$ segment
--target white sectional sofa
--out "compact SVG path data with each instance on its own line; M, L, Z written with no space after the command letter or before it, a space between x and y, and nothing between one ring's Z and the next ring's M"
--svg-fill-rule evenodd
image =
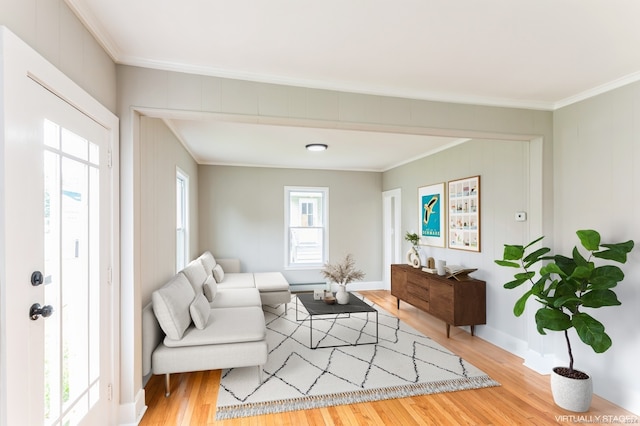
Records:
M215 259L210 252L205 252L198 258L206 268L216 279L219 289L248 288L257 288L263 305L271 305L284 304L285 312L288 304L291 299L291 295L289 283L280 272L241 272L241 268L239 259Z
M153 293L151 302L142 310L142 359L143 374L165 374L165 395L170 395L170 374L195 371L254 366L258 366L258 379L262 380L262 367L267 359L268 347L265 339L266 333L262 304L289 303L291 296L288 283L280 273L264 273L260 274L229 272L239 270L239 261L234 260L217 262L210 253L206 252L187 266L162 287Z

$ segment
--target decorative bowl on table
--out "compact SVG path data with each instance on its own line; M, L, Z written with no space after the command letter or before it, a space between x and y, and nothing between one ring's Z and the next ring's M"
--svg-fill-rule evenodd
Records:
M325 303L330 305L335 303L336 302L336 298L333 296L327 296L323 299Z

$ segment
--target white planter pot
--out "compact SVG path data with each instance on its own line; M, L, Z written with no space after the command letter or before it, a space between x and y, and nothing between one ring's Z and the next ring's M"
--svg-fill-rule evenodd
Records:
M591 377L584 379L579 379L569 378L556 373L555 370L551 372L550 379L551 388L554 401L559 407L575 412L584 412L588 411L591 404L593 389L592 381Z
M346 292L346 286L341 284L338 285L338 290L336 293L335 297L338 304L348 304L349 302L350 297L348 292Z

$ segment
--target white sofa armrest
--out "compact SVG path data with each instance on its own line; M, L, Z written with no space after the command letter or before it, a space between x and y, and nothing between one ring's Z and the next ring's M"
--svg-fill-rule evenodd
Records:
M222 268L225 273L240 273L241 269L240 260L235 258L228 259L216 259L217 264L219 264Z

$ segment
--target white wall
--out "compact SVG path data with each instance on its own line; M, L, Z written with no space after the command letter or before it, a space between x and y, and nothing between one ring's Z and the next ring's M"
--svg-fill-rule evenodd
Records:
M615 290L622 305L592 310L591 314L603 323L613 342L612 347L603 354L596 354L579 340L574 332L571 336L576 368L584 370L593 376L594 392L640 415L640 385L637 360L640 349L640 270L640 228L637 221L640 214L640 83L635 83L559 110L554 113L554 132L556 143L554 149L554 164L555 182L554 211L556 248L567 255L579 243L574 232L579 229L597 229L605 241L616 242L632 239L637 245L624 267L626 278ZM556 337L555 352L560 359L567 360L566 346L561 338Z
M314 170L210 166L200 165L199 170L200 224L200 251L209 250L217 257L235 257L241 260L243 271L281 271L290 283L316 283L325 281L319 269L299 271L284 270L284 186L329 187L329 243L330 261L338 260L348 253L353 254L359 268L366 273L365 282L380 282L382 278L381 185L381 174L368 172L346 172Z
M113 61L68 7L63 0L0 0L0 25L4 25L100 102L113 113L116 109L116 67Z
M162 120L142 116L140 130L141 164L141 188L140 199L142 220L140 224L141 240L141 294L143 306L151 301L151 293L169 280L176 272L176 168L178 167L189 176L189 237L190 259L197 257L199 236L198 219L198 171L197 164Z

